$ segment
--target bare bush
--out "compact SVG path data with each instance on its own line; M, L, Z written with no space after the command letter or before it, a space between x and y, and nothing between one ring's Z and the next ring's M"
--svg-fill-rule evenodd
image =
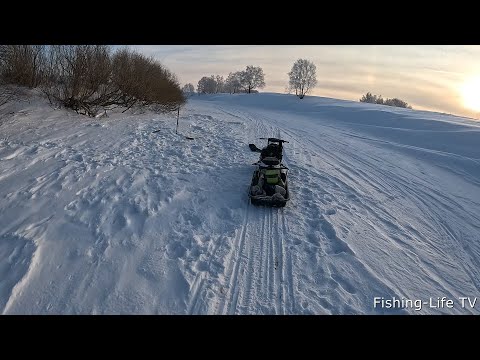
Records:
M186 100L175 75L165 68L158 62L152 58L148 58L141 54L127 49L121 49L113 57L113 67L112 82L118 89L121 95L118 103L124 106L128 109L133 106L147 106L152 105L153 111L172 111L184 104Z
M15 99L19 96L19 92L18 89L10 85L5 84L4 82L0 80L0 107L5 104Z
M100 110L111 109L117 107L125 107L125 111L135 106L152 106L153 111L172 111L184 104L185 98L174 75L153 59L127 49L121 49L112 55L110 47L103 45L57 45L50 48L42 89L51 102L57 102L80 113L90 116L95 116Z
M163 68L159 63L155 62L153 69L152 81L148 90L146 101L154 107L156 111L167 112L176 110L186 102L186 98L181 90L178 80L174 74L167 69Z
M46 46L42 45L0 45L0 76L5 83L33 88L38 86L42 81L44 65L46 60Z
M384 100L381 95L376 95L372 94L368 91L359 101L361 102L378 104L383 105L398 107L413 109L412 108L407 102L397 98L388 99L390 98L388 98Z
M393 99L386 99L383 104L389 106L399 107L412 109L412 107L408 105L408 103L400 99L396 98L391 98Z
M112 54L111 47L104 45L0 45L0 81L4 83L30 87L40 87L51 103L59 104L84 115L95 116L99 111L119 107L125 107L125 111L134 106L153 106L155 111L170 111L178 109L186 100L175 75L153 59L127 49L122 49ZM2 89L0 96L0 103L10 100L10 92Z
M112 98L116 93L116 89L112 87L110 79L111 70L110 47L102 45L55 45L50 48L47 65L45 72L45 78L42 84L42 88L44 92L50 100L59 102L66 107L74 110L79 113L91 116L95 116L102 106L113 105Z
M362 102L369 103L377 103L377 99L378 99L377 95L374 95L369 92L366 93L366 94L362 96L362 98L358 101ZM382 98L382 102L383 104L383 100Z

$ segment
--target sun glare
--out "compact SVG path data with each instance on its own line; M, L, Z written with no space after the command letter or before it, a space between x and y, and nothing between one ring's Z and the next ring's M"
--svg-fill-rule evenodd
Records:
M463 100L464 106L472 110L476 111L480 111L480 76L476 76L466 80L461 89L461 93Z

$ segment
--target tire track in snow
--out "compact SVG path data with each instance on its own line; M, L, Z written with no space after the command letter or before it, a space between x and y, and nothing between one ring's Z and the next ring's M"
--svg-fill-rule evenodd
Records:
M273 273L270 269L273 263L273 256L271 238L271 213L268 209L264 209L264 217L261 216L261 209L253 206L248 202L246 212L245 221L240 231L239 239L237 247L236 255L230 259L231 264L235 263L230 276L230 281L228 298L229 298L227 305L223 307L222 313L234 314L239 313L255 313L256 309L250 309L250 305L253 297L256 305L263 291L267 290L267 297L265 302L267 306L271 301L270 289L273 284ZM262 265L265 266L266 275L266 289L261 285L259 294L254 291L258 288L254 285L258 282L258 277L262 272ZM248 211L253 213L252 219L247 218L249 217ZM260 251L256 251L260 242ZM258 236L259 232L262 234L260 238ZM267 261L264 262L265 257Z
M241 299L240 312L244 314L250 314L255 313L258 308L259 301L258 297L261 295L262 287L262 267L264 263L263 259L264 259L265 228L266 228L264 219L265 209L257 209L252 207L252 212L257 215L258 222L251 223L250 233L248 237L248 262L246 270L246 280L243 287L243 293Z
M243 313L250 314L250 308L249 308L251 301L251 291L253 287L252 280L255 272L254 262L255 264L256 257L254 256L255 252L255 240L251 240L247 242L248 253L247 264L242 271L244 272L246 271L245 285L244 283L243 293L241 295L241 308L243 309Z
M285 234L283 231L283 226L281 226L281 218L283 218L283 212L281 215L281 209L274 209L275 213L274 218L275 220L273 224L274 230L275 228L273 242L275 246L275 253L274 266L275 274L274 280L276 284L275 298L276 308L276 314L285 314L285 302L284 279L284 252Z
M216 312L222 314L233 314L270 313L283 314L287 312L285 304L286 293L290 296L291 311L294 307L292 281L292 272L291 257L288 263L284 261L286 227L283 209L251 206L249 202L246 208L242 226L237 231L232 252L230 256L228 269L225 276L228 291L220 302ZM272 136L274 132L258 119L248 118L252 123L257 134L261 132L261 136ZM278 129L274 129L277 134ZM286 276L290 280L285 280Z
M258 279L256 288L257 302L261 300L257 297L262 297L266 284L267 274L266 272L267 268L267 264L268 264L265 252L266 246L264 239L265 239L266 227L266 214L267 208L261 208L262 216L262 220L261 235L259 240L260 246L260 252L259 269L258 273L259 279Z
M200 295L203 289L204 281L203 274L199 272L196 277L191 288L190 292L193 294L190 299L187 308L187 312L190 316L197 313L198 304L197 306L200 296Z
M267 240L268 238L269 227L268 222L268 214L270 209L263 207L261 209L263 213L261 217L262 221L261 237L257 240L261 243L260 260L259 266L260 280L258 283L256 294L257 294L257 300L259 305L262 309L262 311L266 310L268 313L269 297L268 291L269 279L269 244Z
M247 204L244 217L243 224L238 232L235 242L235 247L232 252L232 255L229 261L230 264L227 277L229 279L228 292L226 295L227 301L224 299L221 304L220 309L220 314L230 314L235 313L238 297L239 288L237 283L240 264L242 260L245 242L246 230L248 222L248 215L250 204Z
M278 235L277 237L278 241L277 249L278 259L278 264L277 268L279 272L279 293L277 294L281 308L281 314L293 313L295 307L294 302L293 279L291 254L287 254L288 250L287 238L288 234L287 229L287 221L284 208L277 209L277 218L276 227ZM287 149L284 149L283 157L285 166L288 167ZM277 138L282 139L281 130L278 128Z
M284 295L285 307L288 313L294 313L295 305L294 289L293 282L292 257L290 249L294 248L285 242L283 246L285 256L285 260L284 265L282 269L284 275L283 276L285 283ZM282 230L284 234L289 234L288 225L284 211L282 208Z
M272 209L267 209L267 229L268 253L267 280L268 278L267 287L268 292L267 298L269 303L276 307L277 305L275 301L275 292L274 285L275 287L274 280L275 282L274 273L275 275L274 268L275 264L274 263L274 258L275 254L274 253L272 233Z

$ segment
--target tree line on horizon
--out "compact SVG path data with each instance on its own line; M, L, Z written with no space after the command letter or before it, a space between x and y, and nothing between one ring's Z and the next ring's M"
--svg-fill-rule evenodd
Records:
M360 98L360 102L377 104L398 107L412 109L412 106L411 106L406 102L400 99L396 98L389 98L385 99L380 95L376 95L369 92L368 92Z
M264 73L262 68L250 65L243 71L230 72L226 79L220 75L203 76L198 82L197 89L192 83L188 83L183 86L182 90L187 96L195 93L202 94L231 93L229 94L259 92L255 89L265 87ZM293 65L290 72L288 72L289 80L287 91L289 93L294 93L302 100L317 84L316 67L312 61L305 59L297 59ZM391 98L383 99L382 96L373 95L369 92L361 97L360 102L374 103L384 105L408 108L413 108L403 100L396 98Z
M254 93L259 92L255 89L265 87L265 75L262 68L256 66L248 65L245 70L241 71L230 72L228 76L225 78L219 75L204 76L198 81L196 90L197 94L231 93L229 94L242 93ZM191 84L186 84L187 88L183 87L185 91L194 92L196 88Z
M175 110L186 102L185 96L175 75L155 59L126 48L121 48L115 51L107 45L0 45L0 85L3 90L0 91L0 102L9 100L14 91L12 85L30 88L39 88L52 104L64 106L84 115L95 116L101 111L118 107L123 108L123 112L135 107L149 106L153 111L166 112Z
M249 65L245 70L241 71L230 72L226 78L220 75L203 76L198 82L196 89L192 83L188 83L183 86L182 90L185 94L190 95L196 92L198 94L205 94L228 93L232 94L239 93L258 93L256 89L265 87L265 75L262 68L257 66ZM304 59L298 59L294 64L289 74L289 92L294 91L297 96L301 99L316 85L316 68L312 61Z

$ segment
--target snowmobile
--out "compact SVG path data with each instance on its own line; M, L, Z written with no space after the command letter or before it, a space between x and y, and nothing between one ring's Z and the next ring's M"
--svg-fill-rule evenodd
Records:
M267 141L267 146L261 150L253 144L249 144L250 149L255 152L260 152L260 159L254 164L256 168L253 174L249 192L249 196L250 200L253 205L264 205L276 207L284 207L290 198L289 194L287 174L289 169L282 163L283 153L283 143L288 143L288 141L275 138L259 138Z

